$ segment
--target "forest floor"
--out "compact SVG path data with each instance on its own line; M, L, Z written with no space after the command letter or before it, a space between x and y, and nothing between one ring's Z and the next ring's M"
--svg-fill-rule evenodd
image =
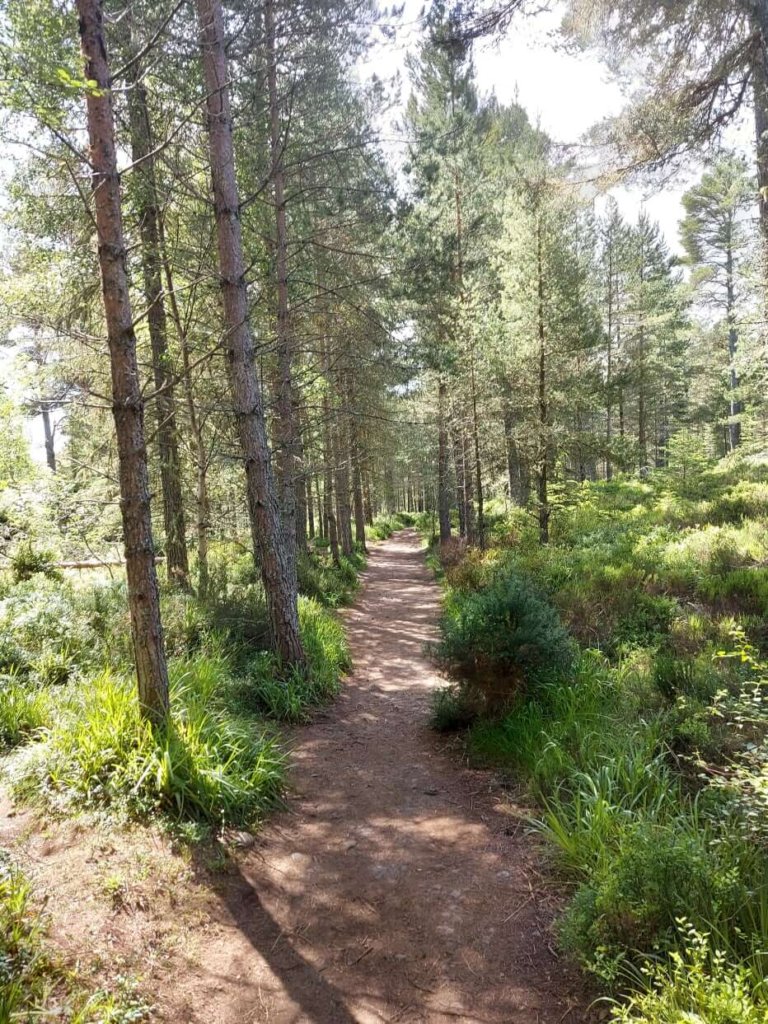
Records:
M580 979L556 954L551 925L558 904L537 843L526 829L525 811L490 774L465 767L428 728L430 692L442 683L423 648L434 635L440 592L426 567L416 531L404 531L373 549L356 604L344 614L355 668L336 703L290 735L293 765L288 808L272 817L256 837L234 836L235 848L213 843L177 850L163 834L138 827L120 831L87 821L55 822L5 804L0 822L0 846L10 847L47 901L53 936L69 956L93 968L97 980L112 985L118 976L135 977L154 1007L153 1019L179 1024L395 1024L573 1024L586 1020L586 997Z

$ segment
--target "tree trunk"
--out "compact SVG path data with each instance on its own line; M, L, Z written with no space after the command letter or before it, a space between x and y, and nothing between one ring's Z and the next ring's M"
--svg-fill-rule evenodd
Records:
M178 305L171 266L166 247L162 215L158 221L161 258L164 270L170 311L181 352L183 371L182 382L187 411L189 432L195 462L196 480L196 524L198 571L198 596L203 599L207 596L209 580L209 560L210 504L208 488L208 463L202 425L198 414L192 378L191 355L187 330Z
M473 447L475 478L475 486L477 506L477 540L481 550L485 548L485 528L484 503L482 481L482 467L480 453L479 424L474 350L474 346L470 353L470 370L472 417Z
M613 425L612 420L613 355L614 307L613 302L613 246L611 242L609 249L608 283L607 304L607 335L606 358L606 447L605 470L606 480L611 481L613 473L613 469L611 457L612 429Z
M355 543L363 553L367 553L365 530L365 517L362 472L362 456L356 407L354 401L354 395L348 378L348 406L350 459L351 463L353 504L355 528Z
M538 359L538 401L539 423L538 485L539 541L543 545L549 542L549 523L550 511L548 501L548 465L549 457L547 382L546 371L546 333L542 225L539 217L537 221L537 317L539 350Z
M466 539L467 535L467 501L464 459L464 452L460 426L454 422L453 439L453 447L459 526L459 536Z
M751 22L757 34L757 44L752 64L753 94L758 192L760 233L761 231L763 265L762 270L766 304L768 304L768 0L753 0Z
M334 498L333 443L331 433L330 413L328 400L324 397L324 407L325 461L323 499L324 515L332 559L335 565L339 565L340 557L336 514L334 510Z
M294 340L290 319L288 287L286 198L283 158L284 142L282 138L277 80L277 51L273 0L265 0L264 13L269 109L271 172L275 218L275 267L277 302L277 377L275 399L275 421L278 450L277 468L280 485L281 509L288 556L295 565L295 550L306 548L306 516L299 514L297 495L301 458L301 437L299 427L297 399L293 380Z
M438 502L439 536L441 544L450 540L451 536L448 435L446 419L447 386L444 380L440 379L438 383Z
M54 435L50 414L52 406L50 402L45 401L41 401L39 406L41 415L44 433L44 441L47 465L51 472L56 473L57 469L55 450Z
M726 256L726 319L728 326L729 382L730 395L728 432L729 450L734 451L741 443L741 424L738 418L742 411L742 406L737 397L738 393L739 381L735 361L738 348L738 337L735 312L735 292L734 279L733 252L729 232L729 237Z
M163 295L159 221L160 217L152 136L146 93L142 80L140 63L134 60L129 73L128 105L132 155L136 185L136 203L141 244L141 258L144 294L147 307L147 326L150 339L155 397L155 408L166 548L166 569L169 582L189 586L189 567L186 540L186 530L173 379L167 341L167 322Z
M87 80L95 82L99 89L86 92L87 116L99 260L111 369L113 413L117 439L122 516L129 608L140 705L144 715L155 723L163 723L169 714L169 687L164 648L151 521L150 495L141 392L122 223L120 188L114 132L114 120L104 33L102 0L77 0L81 45Z
M254 344L250 325L234 154L227 61L225 53L223 17L220 0L197 0L206 92L210 154L229 377L235 414L245 463L248 507L254 554L258 553L274 646L281 659L288 664L304 666L305 659L299 634L295 561L291 556L280 521L275 484L272 472L260 386L254 363Z

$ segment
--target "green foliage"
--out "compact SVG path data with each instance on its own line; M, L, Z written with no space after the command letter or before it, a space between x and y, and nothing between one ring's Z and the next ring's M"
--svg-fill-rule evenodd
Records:
M477 718L477 709L466 688L453 684L439 689L433 693L430 717L431 726L438 732L449 732L464 728L471 724Z
M337 566L327 556L311 553L300 556L298 566L298 577L300 593L330 607L340 607L350 603L358 588L358 574L365 566L365 557L359 553L355 553L349 558L341 556Z
M95 597L78 592L69 584L42 576L37 576L13 586L0 602L0 672L13 672L23 677L45 682L63 682L82 671L95 667L107 654L106 644L94 606Z
M529 680L548 670L566 670L572 659L571 644L555 610L546 602L527 579L517 574L497 580L479 591L455 591L448 596L440 623L441 639L437 649L438 656L496 699L509 699L520 684L524 673Z
M175 666L172 684L173 718L166 728L154 729L140 717L134 682L105 671L73 691L49 729L44 742L34 747L22 763L13 785L19 795L43 799L57 807L79 806L116 808L131 815L164 814L174 820L192 820L216 826L253 823L278 799L282 783L283 759L273 739L251 721L236 717L222 705L220 693L230 671L224 660L201 657Z
M366 527L366 535L369 539L379 541L388 539L392 534L405 527L409 526L413 526L416 521L416 517L411 514L403 512L384 514L379 515L374 521L373 525Z
M37 574L41 574L51 579L61 580L61 573L54 567L55 555L51 551L36 549L29 540L19 544L11 558L11 568L14 580L18 583L30 579Z
M50 720L50 699L44 690L13 675L0 675L0 750L16 746L35 734Z
M627 1004L616 1009L611 1019L613 1024L716 1024L765 1024L768 1011L747 970L743 967L730 965L724 954L714 948L708 935L698 933L685 919L678 922L684 938L682 949L673 951L667 965L651 964L645 970L648 983L648 990L632 997Z
M337 618L312 599L301 598L299 604L300 631L307 660L307 671L293 670L286 672L270 652L260 652L251 658L245 675L234 683L235 698L246 707L280 721L289 722L301 722L310 719L312 710L329 702L338 693L342 674L350 668L349 652L343 628Z

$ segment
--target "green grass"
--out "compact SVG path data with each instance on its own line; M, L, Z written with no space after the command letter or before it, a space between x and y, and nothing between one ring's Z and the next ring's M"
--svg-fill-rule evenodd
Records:
M167 727L155 728L141 718L134 680L105 671L73 690L41 741L19 762L13 782L17 795L43 801L62 810L79 807L116 809L136 817L164 816L175 821L190 820L216 826L231 824L253 825L280 797L285 763L273 737L255 721L234 716L221 700L228 674L227 663L215 658L197 658L194 662L174 664L171 694L173 714Z

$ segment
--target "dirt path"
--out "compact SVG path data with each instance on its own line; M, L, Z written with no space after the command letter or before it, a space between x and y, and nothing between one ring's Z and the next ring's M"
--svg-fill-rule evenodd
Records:
M240 868L249 890L234 893L232 930L210 950L209 970L220 979L221 990L206 996L207 1010L189 1018L196 1021L337 1024L479 1022L545 1024L578 1020L567 976L551 952L550 915L538 905L531 844L502 800L488 793L488 779L482 773L462 772L436 746L426 727L430 691L440 683L422 648L433 636L440 595L425 565L416 534L407 530L373 551L359 600L345 616L355 669L336 705L321 719L297 734L295 781L298 792L289 812L273 822Z
M168 853L161 845L145 856L143 874L128 882L117 906L87 893L97 864L100 873L134 870L136 851L76 834L37 840L27 847L49 892L59 933L76 948L112 949L120 965L144 971L144 989L156 994L160 1018L178 1024L456 1024L573 1024L584 1019L578 982L552 951L551 907L541 896L536 848L512 806L485 773L461 769L426 728L430 691L441 683L422 650L433 635L439 600L414 531L406 531L373 550L357 605L345 614L355 669L336 705L294 736L294 794L288 810L270 821L253 848L218 866L207 856L170 876Z

